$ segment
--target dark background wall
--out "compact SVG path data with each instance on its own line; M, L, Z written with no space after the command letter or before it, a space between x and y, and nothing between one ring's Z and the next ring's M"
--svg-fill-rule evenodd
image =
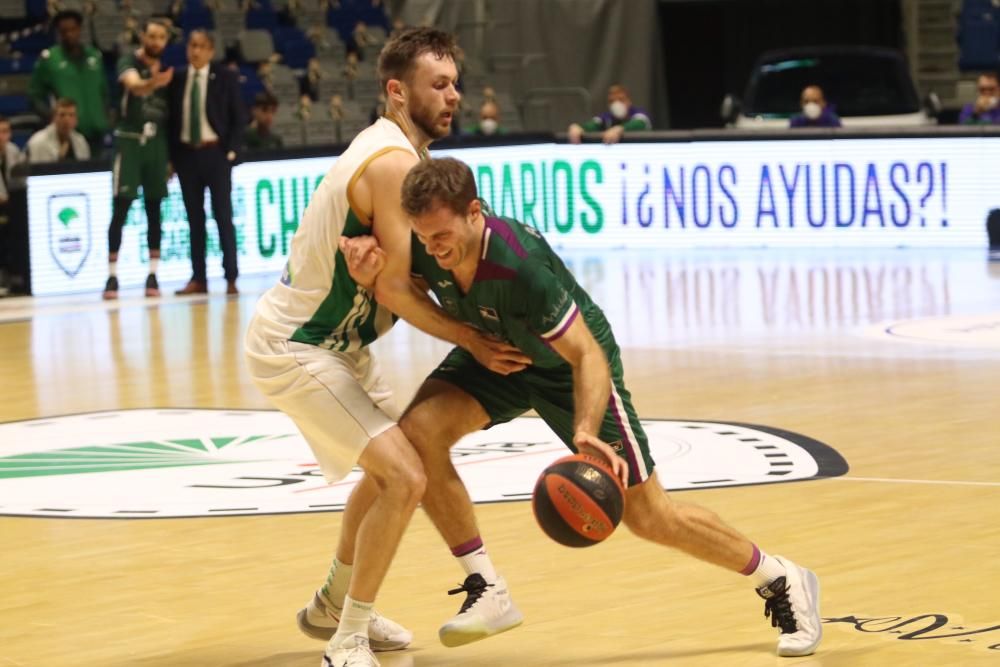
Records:
M767 49L843 44L881 46L903 49L901 0L660 0L658 9L663 63L666 76L668 118L655 118L657 127L680 129L722 126L718 108L725 94L732 93L741 97L755 59Z

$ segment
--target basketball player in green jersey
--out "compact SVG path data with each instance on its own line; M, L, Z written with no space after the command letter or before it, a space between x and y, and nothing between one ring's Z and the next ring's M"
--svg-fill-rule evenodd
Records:
M411 272L432 290L446 312L520 349L532 362L523 371L504 375L485 368L460 347L452 351L422 385L399 425L419 452L428 479L422 505L469 575L461 588L468 594L459 614L439 629L442 643L455 647L519 625L521 617L484 549L475 520L472 502L450 459L449 448L465 434L507 421L533 408L570 449L589 448L607 456L628 486L624 522L635 535L750 577L765 603L765 613L780 630L777 653L786 657L812 654L821 639L818 580L814 573L779 556L769 556L707 509L671 500L657 479L647 440L624 384L620 352L606 318L535 229L511 220L484 215L470 168L453 158L425 161L412 169L403 183L402 203L416 233ZM381 251L371 239L342 242L350 269L360 283L377 285Z
M452 35L430 28L403 30L387 42L378 58L378 74L387 98L387 114L359 134L326 174L312 196L292 240L288 261L280 281L262 295L244 339L249 376L270 401L293 420L312 450L327 481L342 479L357 465L365 471L346 505L336 557L325 583L298 616L298 627L309 636L328 640L324 658L325 667L378 665L372 651L402 649L411 642L412 633L375 612L372 605L408 523L424 492L425 476L417 453L396 424L397 412L368 345L391 328L395 311L426 332L461 346L486 366L499 371L523 367L525 357L512 347L496 342L437 309L426 293L414 288L410 280L411 232L399 200L403 178L433 140L448 135L460 96L456 88L458 48ZM379 298L352 280L337 246L341 238L373 233L386 251Z
M113 202L112 217L108 232L109 250L109 274L103 294L104 299L115 299L118 295L117 261L122 239L122 232L130 206L142 187L147 223L147 240L150 264L145 289L145 296L160 296L156 273L160 253L161 231L161 201L166 196L168 154L166 128L168 104L166 88L172 78L172 68L160 70L160 57L168 41L169 29L166 23L157 19L149 19L144 26L141 47L134 52L123 55L117 65L118 77L123 90L119 108L120 118L115 133L116 153L113 165Z

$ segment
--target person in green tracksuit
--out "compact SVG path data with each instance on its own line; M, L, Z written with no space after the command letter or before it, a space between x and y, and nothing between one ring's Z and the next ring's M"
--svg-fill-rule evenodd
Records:
M145 296L160 296L156 273L160 252L161 230L161 201L167 195L168 165L167 125L168 100L166 87L172 79L172 67L161 71L159 59L168 40L169 32L167 24L157 19L150 19L142 30L142 47L120 58L117 69L122 91L120 106L120 120L115 131L115 156L113 164L113 211L108 233L109 245L109 275L103 295L105 299L115 299L118 293L117 260L128 210L142 187L148 228L147 239L150 257L149 272L145 287Z
M31 75L28 92L33 108L46 121L51 119L54 99L67 98L76 102L79 120L77 130L86 138L95 157L101 153L105 136L108 131L109 90L101 52L81 42L82 15L76 10L65 10L56 14L52 22L58 37L58 44L42 52Z

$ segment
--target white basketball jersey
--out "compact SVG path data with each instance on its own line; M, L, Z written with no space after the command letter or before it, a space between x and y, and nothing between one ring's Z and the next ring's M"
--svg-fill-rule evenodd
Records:
M341 352L353 351L362 348L390 329L394 321L392 314L375 301L373 294L358 285L349 275L344 257L339 251L338 242L341 235L350 237L370 233L370 229L351 207L348 198L348 189L373 159L389 151L402 150L418 155L398 125L382 117L358 135L326 174L313 194L292 239L288 261L280 281L261 297L257 305L257 322L265 336L302 342Z

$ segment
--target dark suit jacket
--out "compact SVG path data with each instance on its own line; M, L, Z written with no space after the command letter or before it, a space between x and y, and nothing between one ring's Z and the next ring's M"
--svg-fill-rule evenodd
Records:
M231 151L237 154L237 161L243 148L243 139L244 129L247 123L237 74L218 63L210 63L205 106L207 119L213 130L218 136L223 151L227 153ZM183 116L184 93L188 77L189 67L185 66L176 71L169 86L170 111L169 122L170 151L173 160L180 146L180 138Z

